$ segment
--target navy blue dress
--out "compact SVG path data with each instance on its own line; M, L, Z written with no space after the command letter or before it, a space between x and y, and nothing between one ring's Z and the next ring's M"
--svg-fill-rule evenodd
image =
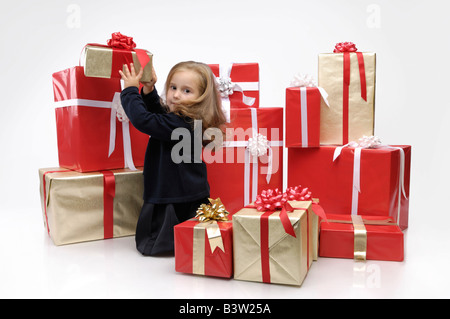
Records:
M155 88L148 96L139 92L137 87L128 87L122 91L121 96L122 105L130 121L136 129L150 136L146 152L143 172L144 176L144 204L141 211L136 230L136 248L144 255L155 255L172 253L174 249L173 227L177 224L195 216L197 208L203 203L209 203L210 190L207 178L206 164L201 160L201 153L202 137L194 128L193 122L190 118L182 117L173 113L167 112L161 104L159 96ZM172 153L175 145L176 149L176 159ZM180 145L190 145L190 147L180 147ZM181 129L182 134L177 134Z

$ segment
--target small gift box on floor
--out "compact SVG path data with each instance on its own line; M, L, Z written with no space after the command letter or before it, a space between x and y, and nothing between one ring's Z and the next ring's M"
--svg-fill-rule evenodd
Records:
M138 166L143 166L149 136L139 131L130 123L121 106L120 99L121 86L119 79L103 79L84 76L83 67L77 66L53 74L53 89L54 93L59 166L83 172L123 168L129 168L133 169Z
M305 278L313 259L312 242L311 237L313 233L309 231L308 218L308 212L311 208L311 201L288 201L286 194L282 194L276 190L269 190L259 195L255 203L242 209L232 217L233 221L234 278L234 279L252 281L300 286Z
M350 141L355 141L364 136L374 135L376 54L371 52L359 52L352 42L337 43L334 53L319 54L318 61L318 83L328 94L329 107L323 101L321 105L320 140L321 144L345 145Z
M408 228L410 176L411 158L411 146L405 145L395 146L383 145L377 137L366 137L357 142L353 142L341 147L331 146L322 146L318 148L300 149L289 148L288 153L288 185L296 185L300 183L307 185L316 198L320 198L320 203L327 214L353 214L392 217L402 230Z
M197 211L197 217L178 224L174 228L175 254L175 270L178 272L201 275L219 277L231 278L233 274L232 259L232 224L228 217L228 213L219 198L214 200L210 198L210 204L202 204Z
M124 169L98 172L82 173L57 167L59 168L45 168L39 169L41 204L45 228L55 245L61 245L117 237L130 236L135 234L137 222L143 202L143 176L141 167L135 171Z
M404 240L403 233L395 222L390 218L375 216L347 215L341 215L327 214L328 220L321 223L319 257L348 258L358 260L373 260L396 261L403 261L404 257Z
M227 135L222 147L213 151L207 146L203 151L203 159L207 166L208 179L211 191L211 198L219 197L232 215L246 205L254 201L259 193L264 189L283 188L283 108L277 107L266 107L264 108L235 108L231 110L231 121L226 129Z
M112 38L107 41L107 45L97 44L87 44L84 49L82 60L82 65L84 66L85 76L89 77L110 78L120 79L121 77L118 71L124 69L124 65L134 64L137 73L143 65L144 69L141 82L150 82L152 78L152 63L153 55L149 51L141 49L137 49L132 37L125 36L118 32L112 34Z
M321 98L328 106L327 94L323 88L317 86L312 77L305 75L296 75L291 82L291 87L286 89L286 107L285 111L286 119L286 147L320 147L320 126Z

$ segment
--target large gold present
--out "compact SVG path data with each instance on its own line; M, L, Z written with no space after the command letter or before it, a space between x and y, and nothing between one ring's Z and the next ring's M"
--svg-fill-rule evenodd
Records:
M288 201L293 209L290 213L282 210L261 212L250 205L233 215L233 239L234 261L234 279L252 281L300 286L305 278L313 259L313 251L311 239L314 233L307 228L312 227L312 223L308 224L308 213L311 209L311 201ZM289 233L281 218L282 213L286 213L293 232Z
M329 144L336 145L344 145L351 141L356 141L364 136L374 136L375 96L376 54L371 52L357 52L353 44L353 51L348 51L340 53L327 53L319 54L318 63L318 85L324 89L328 94L329 107L323 100L321 103L320 144L325 145Z
M108 171L82 173L62 168L41 168L39 171L41 204L45 228L55 245L61 245L80 242L134 235L138 219L143 202L143 176L141 167L136 171L128 169L120 169Z

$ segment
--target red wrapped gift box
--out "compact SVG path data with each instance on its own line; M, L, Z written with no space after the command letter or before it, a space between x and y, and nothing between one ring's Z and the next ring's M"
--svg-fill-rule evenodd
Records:
M404 257L404 239L403 234L398 225L389 222L385 217L375 216L365 216L361 216L366 233L365 259L370 260L399 261L403 261ZM319 256L322 257L347 258L355 259L355 245L359 245L355 241L355 229L350 215L339 215L327 214L328 222L322 221L320 231Z
M59 163L60 166L81 172L115 169L127 167L131 168L139 166L143 166L145 153L149 136L140 132L133 127L131 123L119 121L114 114L111 106L115 95L120 93L121 89L120 81L116 79L106 79L85 77L83 67L76 66L53 74L53 83L56 119ZM109 157L111 141L115 146ZM126 147L124 152L124 139ZM126 138L129 132L129 139Z
M319 89L316 87L291 87L286 89L286 147L318 147L320 144L320 111L321 95Z
M274 108L239 108L231 109L231 122L227 128L228 136L223 148L218 149L214 154L206 148L203 152L203 159L207 165L208 180L210 185L211 197L220 197L227 209L231 214L235 213L245 206L254 201L259 193L265 189L283 189L283 108L272 107ZM269 147L266 155L254 156L247 147L257 140L266 138Z
M233 63L228 65L210 64L209 66L216 77L221 78L221 77L226 79L230 78L232 83L236 84L242 88L243 92L240 92L235 89L233 94L229 95L229 99L231 108L250 107L248 106L259 107L259 63ZM249 105L243 102L243 94L247 97L255 99L253 104Z
M402 230L408 227L411 146L399 146L404 152L404 176L401 180L401 153L399 149L391 148L365 149L361 150L359 170L360 192L356 189L353 177L357 167L354 163L356 149L352 147L343 148L339 157L333 161L336 146L322 146L318 148L300 149L288 148L288 186L299 185L307 185L314 196L320 198L320 203L327 214L347 214L356 213L360 215L392 217ZM404 186L404 196L402 192L402 182Z
M207 227L208 222L204 223L200 222L196 219L191 219L174 226L175 254L175 270L178 272L218 277L230 278L233 274L232 235L232 222L217 222L222 238L223 246L223 250L218 247L211 251L211 247L205 227Z

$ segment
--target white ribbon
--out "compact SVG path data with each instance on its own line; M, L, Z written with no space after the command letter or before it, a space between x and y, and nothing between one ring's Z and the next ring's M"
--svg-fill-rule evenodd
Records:
M121 108L120 99L120 92L116 92L111 102L107 101L103 101L84 99L69 99L55 102L56 107L77 106L83 106L103 108L107 108L111 109L110 122L110 127L109 150L108 156L109 158L115 148L116 127L116 123L117 109L119 109L118 104L119 104ZM119 115L119 120L122 124L124 155L124 167L128 167L132 170L136 170L133 160L132 153L128 119L127 119L125 114L120 112Z
M225 141L223 144L224 147L245 147L244 185L244 206L245 206L256 200L256 196L258 195L258 155L253 155L259 151L262 153L262 146L259 144L259 150L255 150L255 147L250 146L248 141ZM269 141L260 134L258 134L257 108L249 108L251 112L252 128L252 141L265 140L268 144L261 143L267 145L268 155L268 166L266 180L267 184L269 184L272 173L273 156L272 147L283 147L283 141ZM250 173L251 165L253 163L251 197L250 194Z
M219 78L216 79L217 81L218 88L221 93L222 103L222 107L225 114L228 122L230 122L230 114L231 104L229 99L229 95L233 95L234 91L242 92L242 100L245 105L252 106L255 102L255 98L245 96L243 92L246 91L259 91L259 82L232 82L230 76L233 65L233 62L228 64L219 64Z
M357 142L352 141L342 146L336 148L333 157L333 162L339 157L343 148L348 147L355 147L353 170L352 202L351 215L358 215L358 203L360 190L360 173L361 153L362 149L369 149L367 148L376 149L381 148L398 149L400 152L400 160L399 167L400 171L399 176L398 199L398 208L396 221L399 222L401 197L407 198L404 183L405 161L405 157L404 150L400 147L381 144L380 138L373 136L369 137L365 136Z
M308 115L307 108L307 92L306 87L300 87L300 96L301 116L301 125L302 143L302 147L308 147L308 122L307 113Z
M327 99L328 98L328 94L324 88L318 86L316 82L314 81L313 77L309 75L298 74L294 76L294 77L291 81L290 86L293 87L298 87L302 88L310 87L314 87L318 89L321 96L324 101L328 107L330 107L329 103Z

